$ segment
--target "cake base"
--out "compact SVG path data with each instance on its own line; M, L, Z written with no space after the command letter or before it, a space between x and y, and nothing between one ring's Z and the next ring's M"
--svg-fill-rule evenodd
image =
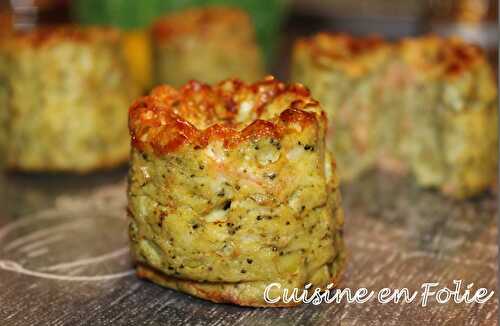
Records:
M227 303L241 306L256 307L287 307L296 306L300 304L295 302L286 303L281 301L273 304L264 302L264 290L267 285L273 283L272 281L264 282L218 283L212 282L202 282L176 278L163 273L142 263L138 263L137 268L137 277L146 279L164 287L189 294L190 295L217 303ZM342 277L346 264L346 253L344 247L342 249L331 264L331 269L335 274L331 281L337 287Z

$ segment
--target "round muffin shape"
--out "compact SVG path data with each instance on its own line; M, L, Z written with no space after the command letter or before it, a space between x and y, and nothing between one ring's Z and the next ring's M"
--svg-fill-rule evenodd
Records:
M294 46L293 56L292 77L294 81L302 83L311 89L312 95L321 102L328 115L330 126L326 142L328 147L335 153L339 166L339 172L341 179L346 181L354 179L376 162L377 154L376 120L379 116L377 110L382 99L378 89L380 73L384 70L391 51L390 46L377 37L354 38L344 34L333 34L321 33L309 38L299 39Z
M405 155L419 184L426 187L435 187L452 197L463 198L477 195L496 183L498 156L498 127L497 88L492 69L485 55L478 47L468 44L456 38L445 39L435 36L427 36L415 39L405 39L398 45L405 74L404 99L406 132L404 137Z
M351 180L370 168L377 166L400 173L412 172L420 186L437 188L449 196L461 199L479 194L495 183L496 176L498 139L497 116L497 92L492 70L483 52L478 48L455 38L448 39L435 36L408 38L394 44L389 44L375 38L354 38L344 35L321 34L298 41L295 46L293 60L293 80L304 83L325 108L330 118L332 136L327 136L327 143L337 156L341 180Z
M127 109L131 101L139 95L139 90L129 78L122 56L119 33L115 30L100 28L83 28L66 26L62 27L41 28L27 33L14 34L0 42L0 98L4 104L4 135L8 141L4 143L7 168L28 171L70 171L83 172L117 165L126 161L130 150L127 128Z
M239 78L249 82L262 78L264 69L260 51L256 42L254 28L250 18L245 12L237 8L215 7L202 7L168 15L155 23L152 29L153 49L155 65L155 79L158 84L164 83L175 86L180 86L193 79L208 83L214 83L227 78Z
M128 189L131 249L138 264L138 275L162 285L213 301L252 306L265 306L264 291L267 285L278 281L283 289L302 288L309 282L320 289L337 280L344 264L342 231L343 217L335 166L324 144L327 120L318 102L311 99L306 89L297 84L288 86L271 78L249 85L237 80L228 80L212 86L192 81L178 90L165 85L154 89L149 96L140 99L129 109L129 123L133 146ZM279 295L281 291L273 287L272 297ZM281 301L274 305L294 305Z

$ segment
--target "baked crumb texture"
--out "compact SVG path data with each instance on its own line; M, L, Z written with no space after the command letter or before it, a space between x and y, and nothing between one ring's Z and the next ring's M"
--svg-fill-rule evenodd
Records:
M1 132L0 140L7 168L26 171L56 171L85 172L114 166L127 161L130 149L127 125L127 109L134 98L139 95L139 89L131 80L122 58L119 32L111 29L64 26L37 29L27 33L14 33L0 40L0 118Z
M192 9L169 15L157 21L152 28L152 35L154 55L156 84L164 83L178 87L193 79L208 83L214 83L227 78L239 78L248 82L258 80L264 76L264 70L262 56L256 42L254 27L249 16L241 9L216 6Z
M415 38L407 38L395 43L389 43L377 37L355 38L347 35L322 33L311 37L297 40L293 53L292 80L305 84L311 91L313 96L321 102L329 118L330 124L327 146L335 153L338 162L341 179L349 181L357 177L367 170L376 166L400 173L412 172L420 186L440 189L444 194L460 199L475 196L490 188L496 181L498 137L497 118L497 90L492 69L485 55L478 47L468 44L457 38L443 38L432 35Z
M129 123L133 146L128 189L131 249L138 263L138 275L157 283L208 300L248 306L266 306L263 296L265 286L278 281L284 289L301 288L310 281L315 287L324 287L338 279L345 260L342 235L343 215L335 165L324 144L327 122L319 103L311 99L307 90L300 85L286 85L268 76L265 80L248 85L238 80L228 80L212 86L192 81L178 90L167 86L160 86L133 104L129 111ZM280 295L280 291L275 289L270 296ZM291 304L279 302L276 307Z

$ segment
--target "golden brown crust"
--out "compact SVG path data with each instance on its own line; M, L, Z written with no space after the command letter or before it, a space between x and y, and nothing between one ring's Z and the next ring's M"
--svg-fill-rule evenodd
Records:
M342 233L343 217L340 195L331 156L325 150L326 118L318 103L310 98L308 91L301 85L286 85L271 78L252 84L230 79L213 86L192 82L177 90L164 85L132 106L129 113L133 144L128 193L129 203L131 249L138 266L138 275L166 287L208 300L248 306L267 306L263 296L267 287L274 282L282 285L271 290L276 297L292 289L301 289L307 282L323 288L340 272L344 259ZM282 304L289 305L285 297Z
M310 98L309 91L300 84L286 85L270 76L261 81L251 84L247 84L235 79L224 81L214 86L191 81L178 90L166 85L155 88L150 95L137 100L129 109L129 126L133 146L143 150L150 148L158 154L174 151L186 142L200 148L207 146L211 141L222 140L226 147L233 147L242 142L267 136L279 138L289 130L305 127L326 119L324 112L318 109L318 102ZM290 96L294 99L286 110L278 112L271 112L270 107L274 100L282 96ZM248 102L254 114L242 121L238 119L243 102Z
M403 58L417 70L425 72L433 71L440 75L447 77L453 77L458 76L480 63L484 63L486 59L484 52L478 46L464 42L463 40L457 37L444 38L439 36L430 34L419 38L406 38L400 41L399 45L402 52Z
M17 46L24 47L38 47L56 44L63 42L118 42L120 39L120 34L118 30L106 27L84 27L69 25L63 26L52 26L40 27L28 32L20 31L14 32L1 43L7 44L8 47L13 47Z
M392 47L381 38L377 36L355 37L345 34L335 34L322 32L307 38L302 38L295 42L293 53L295 57L302 57L313 64L321 69L338 69L353 77L359 77L381 66L387 57L387 53L391 51Z
M178 35L195 33L208 34L221 28L226 29L231 29L231 26L244 24L251 25L249 16L245 12L240 9L220 6L213 6L215 7L196 8L169 15L161 19L154 24L152 28L152 34L156 41L160 41L167 40Z
M416 38L405 38L393 45L376 36L360 37L355 37L345 34L319 33L311 37L299 39L295 45L295 52L308 51L311 59L317 64L322 66L334 63L353 68L354 62L368 66L375 63L373 56L374 51L396 47L400 49L404 60L422 72L433 72L446 77L452 77L460 75L478 63L483 63L486 59L484 52L478 46L467 43L457 37L446 38L431 34ZM367 56L367 60L359 60Z
M342 33L338 34L322 32L308 38L303 38L298 40L296 46L309 48L313 57L317 58L322 57L328 57L337 60L351 60L355 57L369 53L376 49L383 47L388 45L379 36L353 37L350 35Z

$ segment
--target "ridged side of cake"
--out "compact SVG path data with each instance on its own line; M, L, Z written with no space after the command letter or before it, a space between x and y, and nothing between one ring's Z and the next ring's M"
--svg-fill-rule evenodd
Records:
M0 92L3 96L4 103L2 110L7 132L5 144L6 162L8 168L27 171L70 171L83 172L117 165L126 161L130 151L127 126L127 109L131 101L139 95L139 90L131 80L122 58L119 33L109 29L67 27L43 28L27 33L14 34L0 42L0 63L4 68L0 68Z
M138 263L138 274L162 285L213 301L264 307L264 287L278 281L284 289L301 288L308 283L323 288L337 279L345 261L342 234L343 216L335 165L325 148L326 118L318 103L310 99L306 91L298 86L288 86L271 79L251 85L229 80L214 87L192 82L178 91L168 87L157 88L149 96L138 101L130 110L130 127L134 145L129 180L130 235L133 253ZM273 296L281 292L274 290Z

